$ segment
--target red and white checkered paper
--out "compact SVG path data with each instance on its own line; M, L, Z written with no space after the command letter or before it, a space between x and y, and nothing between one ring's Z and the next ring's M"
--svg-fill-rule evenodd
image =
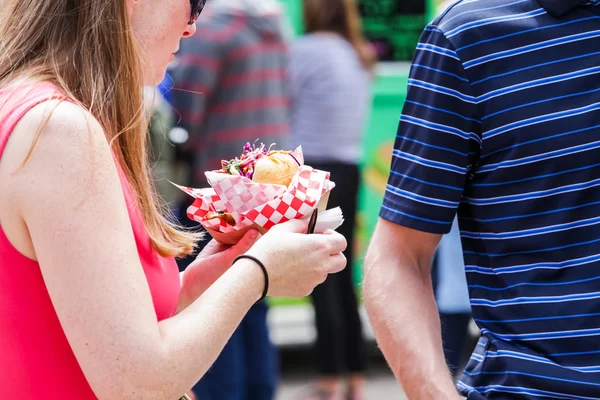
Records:
M226 174L214 171L205 173L211 188L196 189L175 185L197 200L186 210L188 217L200 223L206 228L225 233L240 230L255 224L267 230L277 224L293 219L299 219L309 216L317 206L322 196L335 187L335 183L329 180L330 172L317 170L309 166L301 166L294 177L289 187L280 185L256 183L245 177ZM237 223L234 227L219 219L206 220L207 214L219 211L231 214Z

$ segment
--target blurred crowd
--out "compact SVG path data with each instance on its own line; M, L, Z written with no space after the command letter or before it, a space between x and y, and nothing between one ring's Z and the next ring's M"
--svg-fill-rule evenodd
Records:
M314 350L316 379L310 393L302 394L302 399L327 400L364 400L368 353L354 278L354 238L364 131L371 108L371 82L375 79L376 53L362 33L358 8L353 0L326 0L303 0L304 34L294 39L278 0L211 0L196 25L197 33L183 42L162 83L157 88L146 88L147 108L152 112L151 135L158 189L171 205L173 216L181 223L197 229L202 228L185 216L190 200L168 181L199 188L207 185L203 172L220 168L221 160L236 157L246 142L275 143L277 148L290 149L302 144L306 164L329 172L337 187L332 193L328 206L343 208L346 223L338 230L348 239L348 269L330 277L311 294L317 334ZM279 378L278 351L270 340L267 319L268 305L261 301L250 310L210 370L193 389L190 397L205 400L274 400ZM471 316L457 223L442 241L433 264L433 285L441 318L446 361L457 377L473 346L468 332ZM181 271L193 260L194 256L178 261Z

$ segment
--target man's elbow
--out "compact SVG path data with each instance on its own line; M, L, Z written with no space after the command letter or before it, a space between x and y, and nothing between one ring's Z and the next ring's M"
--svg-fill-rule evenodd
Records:
M372 243L367 252L365 259L363 270L363 280L362 284L365 307L369 313L374 311L376 300L380 295L382 286L379 282L381 278L381 271L382 267L379 255L381 253L376 243Z

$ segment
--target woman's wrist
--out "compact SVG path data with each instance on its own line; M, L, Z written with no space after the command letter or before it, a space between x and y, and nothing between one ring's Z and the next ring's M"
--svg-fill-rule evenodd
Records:
M251 289L253 303L258 302L262 297L265 286L265 276L259 265L255 261L245 258L243 258L236 261L232 266L229 271L239 276L243 277L247 287Z
M259 300L259 302L265 299L268 293L269 289L269 275L267 270L263 262L258 258L252 255L248 254L242 254L237 256L233 263L242 260L249 260L255 263L261 270L263 274L264 281L262 294Z

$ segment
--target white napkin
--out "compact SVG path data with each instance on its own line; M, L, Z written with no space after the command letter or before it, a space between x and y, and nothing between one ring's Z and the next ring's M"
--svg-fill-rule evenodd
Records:
M330 229L335 230L343 224L344 220L342 211L340 207L336 207L319 213L317 219L314 232L317 233L323 233Z

